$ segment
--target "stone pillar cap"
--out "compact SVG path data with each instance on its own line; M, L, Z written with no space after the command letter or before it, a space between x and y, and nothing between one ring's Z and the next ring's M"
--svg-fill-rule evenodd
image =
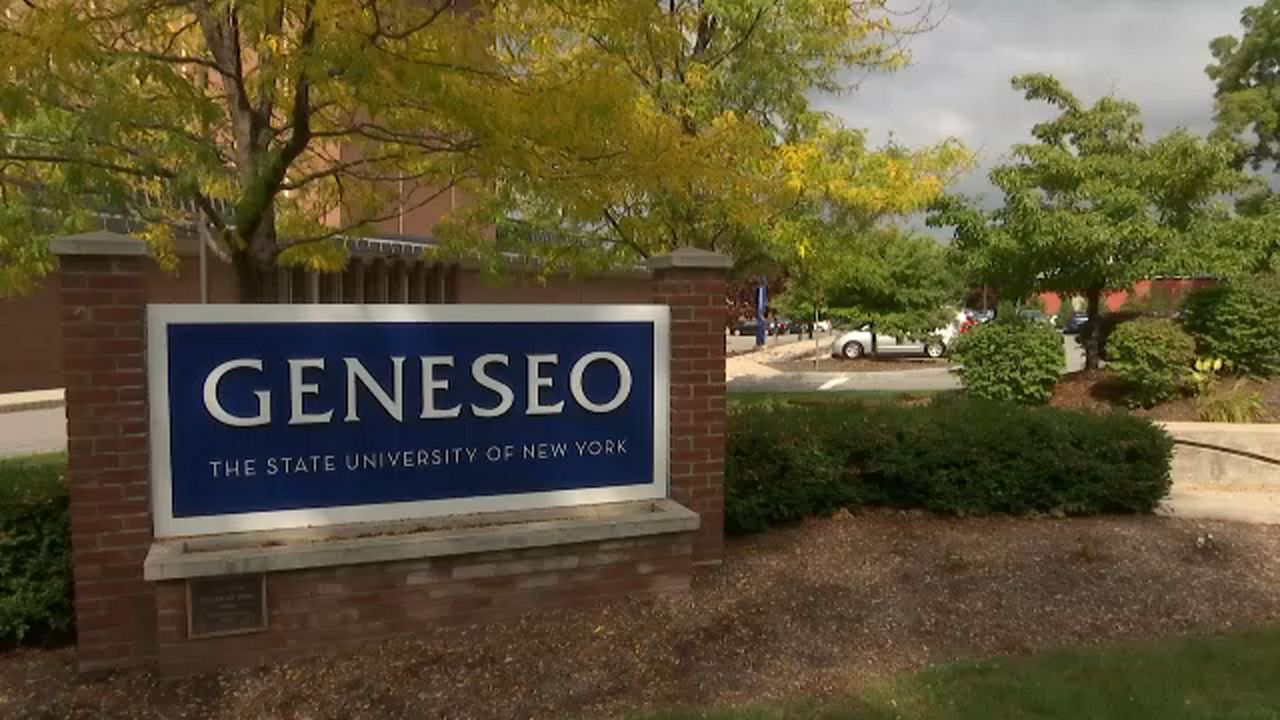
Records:
M650 270L658 270L678 268L709 269L727 270L733 266L733 260L728 256L718 253L691 247L681 247L670 253L649 258L647 264Z
M50 249L53 254L63 256L73 255L80 256L145 256L150 254L147 243L134 237L104 230L100 230L52 239Z

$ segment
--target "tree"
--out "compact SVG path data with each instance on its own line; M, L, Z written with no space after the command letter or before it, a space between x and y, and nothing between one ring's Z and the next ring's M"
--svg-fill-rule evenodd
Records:
M965 155L953 142L922 151L869 148L864 137L809 109L808 93L838 89L837 74L848 66L891 68L902 63L894 42L900 33L884 0L671 0L597 0L575 3L518 0L460 5L453 0L410 2L371 0L53 0L41 3L0 0L0 34L7 52L0 58L0 189L41 232L0 229L3 256L40 270L45 238L74 218L109 209L144 221L144 236L162 255L177 226L192 227L233 259L244 300L270 299L276 263L301 263L321 269L341 266L346 256L337 238L366 231L460 185L473 202L435 230L452 253L493 253L480 230L505 216L573 242L542 244L557 262L578 262L589 254L619 263L685 244L724 249L742 257L767 254L774 224L799 207L824 204L867 215L914 209L933 198Z
M1215 61L1206 68L1207 74L1216 84L1215 95L1217 135L1232 139L1251 134L1247 157L1256 169L1280 159L1280 77L1276 72L1280 57L1280 0L1266 0L1262 4L1245 8L1241 15L1241 25L1244 31L1239 38L1229 35L1218 37L1211 42L1210 48Z
M82 206L128 213L148 224L142 235L163 249L176 225L192 222L232 258L245 299L270 297L271 270L280 259L332 265L336 247L326 241L406 211L388 189L406 181L426 188L410 201L416 205L474 175L471 154L484 140L483 124L472 121L480 91L497 89L481 40L489 25L455 13L447 0L419 3L342 2L334 0L259 0L255 2L138 0L57 1L41 3L5 2L0 32L6 51L0 60L1 182L6 189L44 187L79 195Z
M1042 101L1059 111L1057 117L1032 127L1033 142L1013 146L1012 160L991 170L990 180L1004 195L1003 205L989 212L962 198L948 197L936 204L929 221L932 225L954 227L955 241L972 279L997 287L1002 296L1023 297L1041 291L1084 294L1090 316L1098 318L1103 291L1127 287L1138 279L1165 271L1176 263L1188 264L1206 256L1195 249L1205 238L1196 232L1207 218L1224 216L1218 197L1245 187L1249 180L1234 167L1235 145L1224 141L1206 141L1179 129L1151 142L1145 136L1137 105L1108 95L1087 107L1051 75L1032 74L1015 77L1012 85L1031 101ZM1098 368L1100 351L1098 333L1090 331L1084 340L1087 368Z
M483 212L511 212L530 228L563 237L595 240L576 244L581 252L605 250L643 257L687 244L728 252L742 265L789 255L808 235L792 231L818 214L875 217L917 210L941 192L948 178L968 161L968 154L954 141L919 150L898 147L872 148L862 132L844 127L811 108L809 98L814 92L843 90L839 74L853 68L890 71L906 61L896 42L902 34L918 31L927 18L900 19L883 0L673 0L669 2L602 1L586 4L532 2L524 8L527 25L548 28L536 45L579 58L583 64L617 69L616 81L633 89L637 102L617 124L606 152L620 161L612 167L577 167L572 163L527 168L503 181L502 205Z
M346 261L340 237L365 233L459 186L487 209L502 180L528 175L553 179L562 167L588 174L597 170L620 173L653 160L635 143L620 157L609 146L638 99L631 85L618 82L621 70L542 43L564 29L525 24L538 2L477 3L464 7L454 0L407 2L383 0L126 0L25 2L0 0L0 124L0 188L11 215L28 218L38 234L12 223L0 230L0 252L15 277L48 266L43 243L51 233L99 211L125 214L146 224L142 234L162 256L177 226L194 228L233 260L244 300L269 299L278 262L332 270ZM455 217L451 229L474 242L494 216L477 213ZM617 0L615 4L640 6L639 0Z
M1215 38L1209 45L1215 61L1206 68L1207 75L1215 82L1216 136L1224 140L1239 140L1244 148L1241 158L1257 170L1269 166L1274 170L1280 155L1280 78L1275 71L1280 62L1280 0L1267 0L1262 4L1245 8L1241 15L1242 34L1239 38L1228 35ZM1236 204L1237 215L1205 228L1206 232L1214 234L1219 241L1209 245L1217 254L1216 260L1228 274L1275 271L1280 255L1280 199L1266 185L1258 185L1255 192L1240 198Z
M777 303L793 316L812 317L814 297L822 297L828 316L848 321L872 323L876 333L915 337L925 336L950 321L962 299L964 288L963 278L951 252L932 238L890 226L863 228L846 228L842 232L823 227L822 248L807 261L797 257L796 272L786 294Z

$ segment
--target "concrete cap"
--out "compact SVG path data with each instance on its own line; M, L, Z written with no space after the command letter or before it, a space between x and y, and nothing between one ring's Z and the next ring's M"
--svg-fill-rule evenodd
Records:
M733 260L728 256L718 253L690 247L681 247L670 253L649 258L647 262L649 269L654 270L681 268L712 269L730 269L733 265Z
M614 540L655 535L693 532L700 527L701 516L668 498L606 504L480 514L308 529L263 531L196 538L175 538L153 542L144 564L144 580L153 581L198 577L291 571L310 568L412 560Z
M101 230L57 238L50 242L50 251L56 255L97 256L145 256L150 254L148 246L144 241L125 235Z

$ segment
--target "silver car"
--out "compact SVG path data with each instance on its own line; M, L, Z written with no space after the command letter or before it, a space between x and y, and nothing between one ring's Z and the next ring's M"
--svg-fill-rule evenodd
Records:
M946 354L960 331L960 327L966 316L962 313L946 327L935 330L926 338L912 339L880 333L876 334L875 349L879 355L906 356L941 358ZM831 350L833 356L849 359L857 359L870 354L873 350L871 324L866 324L857 329L846 332L836 337L832 343Z

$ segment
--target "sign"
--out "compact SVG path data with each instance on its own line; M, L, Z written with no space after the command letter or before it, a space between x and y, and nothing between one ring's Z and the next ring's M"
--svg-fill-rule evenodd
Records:
M669 310L662 306L351 306L152 305L148 309L148 380L150 391L153 502L156 536L166 537L572 505L664 497L667 493Z
M756 296L756 346L762 346L766 343L767 325L766 317L768 304L767 279L762 276L759 280Z
M192 639L259 632L267 629L265 574L193 578L187 581L187 603L188 637Z

